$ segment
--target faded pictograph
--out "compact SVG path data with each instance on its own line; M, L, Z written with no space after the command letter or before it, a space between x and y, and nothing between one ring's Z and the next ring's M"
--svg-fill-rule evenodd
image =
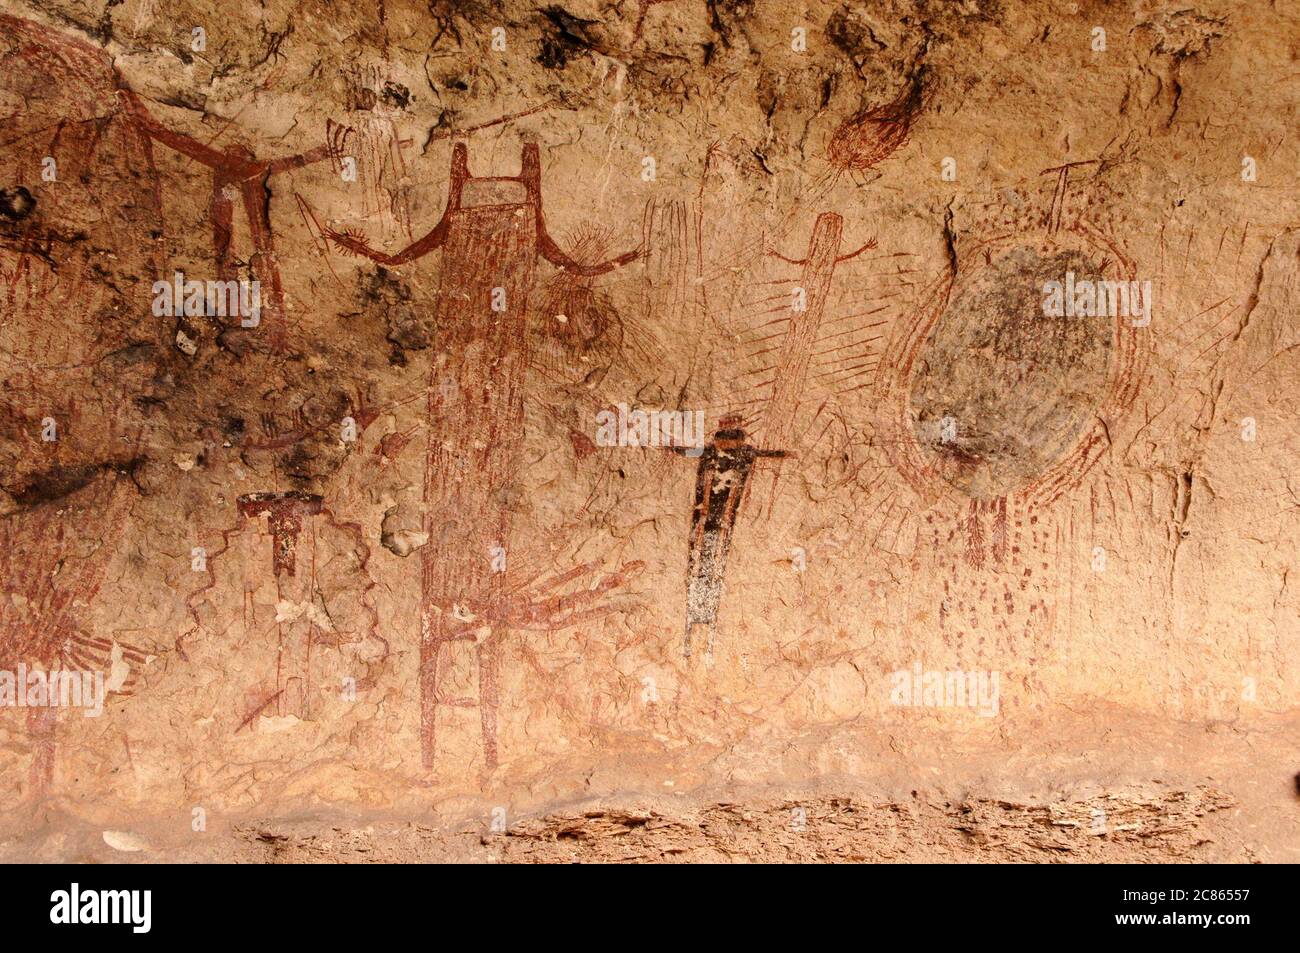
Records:
M0 152L0 670L12 673L19 667L99 672L109 693L131 692L151 650L97 617L97 598L108 578L139 490L133 481L150 434L148 398L157 392L155 336L138 332L138 314L126 292L135 276L155 273L154 236L162 222L151 180L147 137L116 108L116 82L107 57L99 49L23 19L0 15L0 110L7 114ZM37 797L49 789L56 773L56 729L66 714L54 706L4 712L5 720L25 718L31 746L26 794ZM84 206L115 211L86 220ZM139 195L139 200L122 208L121 195ZM120 249L108 259L99 248Z
M233 733L249 728L262 716L317 721L331 702L349 703L374 686L391 652L374 601L375 583L370 573L370 550L360 526L336 518L321 496L299 491L245 493L236 500L234 524L191 548L191 572L197 581L185 600L192 626L177 643L177 652L184 656L187 642L211 639L239 655L241 670L249 674L238 713L229 726Z
M336 168L343 183L356 183L362 194L362 214L370 221L376 222L383 237L402 235L411 240L411 184L406 154L414 142L403 134L400 123L411 96L409 90L387 74L382 64L355 67L343 76L345 106L348 110L347 126L331 125Z
M246 267L252 279L264 288L268 335L275 346L283 348L286 338L284 292L279 263L276 257L270 211L270 180L275 174L315 163L335 156L333 144L326 143L305 152L272 159L260 159L244 146L216 147L165 126L153 117L139 96L123 85L120 95L125 108L142 134L211 169L211 194L209 213L217 280L233 280L238 272L234 250L234 211L237 202L243 212L248 236L254 250Z
M1073 494L1107 452L1141 385L1146 354L1151 292L1139 283L1140 270L1115 232L1102 194L1087 182L1071 185L1077 164L1047 170L1039 182L1000 193L979 208L959 234L948 224L950 261L943 274L925 289L919 310L894 326L880 376L876 437L909 492L893 495L898 530L912 550L947 563L936 613L959 647L969 652L1050 645L1063 573L1070 573L1073 528L1056 504ZM1069 308L1056 299L1068 292L1072 295Z

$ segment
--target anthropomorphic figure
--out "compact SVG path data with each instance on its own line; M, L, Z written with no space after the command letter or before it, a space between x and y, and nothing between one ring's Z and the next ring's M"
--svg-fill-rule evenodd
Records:
M547 232L543 213L540 154L536 143L525 144L518 176L471 176L466 145L458 142L452 151L448 203L442 219L430 232L393 256L371 249L362 236L326 230L335 246L390 267L401 266L441 249L438 303L429 318L440 343L441 358L432 362L428 384L427 443L424 482L425 529L431 542L421 552L421 737L423 766L434 767L438 706L479 708L486 768L497 766L497 718L501 640L515 619L524 628L536 623L510 609L516 596L505 568L511 547L512 495L517 489L523 457L526 376L529 363L527 319L539 258L576 276L597 276L636 259L638 250L596 264L582 265L561 250ZM443 683L448 668L455 664L457 643L472 645L478 664L478 699L449 695Z
M733 418L724 418L712 439L699 454L694 505L692 513L687 580L687 611L684 654L690 658L694 641L702 632L706 637L705 657L711 657L729 550L736 519L743 502L749 478L756 462L765 458L785 458L786 451L759 448L747 442L746 434ZM672 447L673 452L690 455L690 448Z

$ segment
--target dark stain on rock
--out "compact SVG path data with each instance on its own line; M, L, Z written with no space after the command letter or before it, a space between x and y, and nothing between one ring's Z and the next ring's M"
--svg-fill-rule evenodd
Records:
M389 81L384 83L381 93L382 99L389 105L399 109L406 109L411 102L411 94L408 88L396 82Z
M429 347L433 341L433 333L431 322L421 320L418 314L408 304L400 303L386 308L387 340L401 350L421 350Z
M380 302L387 304L411 300L412 293L409 285L399 277L382 267L377 267L372 271L358 274L358 294L364 304Z
M825 34L834 46L849 57L856 67L860 67L864 59L887 48L887 44L880 40L875 34L870 25L857 10L846 4L834 12L829 19L825 28Z
M27 188L20 186L0 189L0 215L12 221L19 221L29 216L36 209L37 201Z
M112 352L105 356L105 360L119 368L123 366L137 366L146 363L156 358L157 349L153 344L141 342L129 344Z
M546 19L543 30L542 47L536 61L547 69L563 70L574 54L590 49L595 49L597 45L588 28L598 22L574 16L562 7L553 5L544 8L540 11Z
M975 499L995 499L1026 485L1067 453L1092 419L1105 395L1113 342L1113 317L1051 316L1044 313L1044 283L1063 280L1070 270L1077 281L1101 279L1097 265L1080 251L1058 250L1046 253L1029 246L1015 248L957 283L944 312L936 322L920 354L910 396L912 426L919 442L930 451L931 463L946 482Z
M706 0L711 29L720 37L724 46L730 47L737 27L751 15L755 5L753 0Z
M21 507L33 507L67 498L89 485L102 474L113 471L121 472L133 476L136 469L145 461L142 457L123 461L112 461L72 466L58 466L30 475L19 484L4 487L5 492Z

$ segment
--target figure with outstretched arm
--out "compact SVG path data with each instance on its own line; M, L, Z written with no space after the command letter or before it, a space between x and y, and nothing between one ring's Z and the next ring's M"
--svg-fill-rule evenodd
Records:
M255 251L251 263L253 278L266 288L264 301L272 342L277 348L284 344L284 311L283 288L275 255L270 216L270 178L277 173L306 166L338 155L330 144L325 144L302 153L271 159L259 159L246 147L237 145L220 150L162 124L147 110L140 97L123 85L117 93L137 128L146 135L212 170L212 187L209 208L218 280L229 281L235 279L235 264L232 250L234 211L232 192L238 194Z
M602 262L585 265L574 260L561 249L546 231L540 193L540 167L538 146L534 143L525 144L520 177L472 177L468 170L468 150L464 143L454 145L451 166L451 184L447 206L441 219L429 232L402 250L391 255L371 248L362 235L325 228L323 233L341 249L388 266L399 266L418 259L444 246L455 213L465 211L464 194L466 182L522 183L528 191L529 199L536 195L538 200L530 203L535 221L536 253L553 265L581 277L598 276L635 260L643 254L643 249L638 248Z
M528 354L527 309L539 258L583 277L606 273L639 257L639 249L594 265L581 265L563 252L547 233L543 212L538 145L525 145L518 176L471 176L465 143L453 146L447 204L439 223L409 246L391 255L371 248L362 234L324 229L334 246L392 268L407 265L440 249L437 292L429 319L441 353L432 361L427 392L427 443L423 492L424 530L430 541L421 549L420 670L422 759L426 769L434 768L439 710L446 706L479 708L485 768L498 765L497 720L501 642L509 630L528 627L506 608L519 598L510 585L512 502L521 478ZM471 677L447 679L448 669L477 660L478 696L448 694L448 681L472 683ZM555 625L568 625L582 615L560 616ZM473 651L455 651L456 644L469 642Z
M694 505L692 510L688 562L684 655L690 658L695 638L704 633L706 658L711 658L729 550L737 516L743 503L748 480L755 465L761 459L787 457L787 451L760 448L747 442L746 434L735 418L724 418L712 439L700 453L697 448L671 447L671 451L685 456L698 455Z

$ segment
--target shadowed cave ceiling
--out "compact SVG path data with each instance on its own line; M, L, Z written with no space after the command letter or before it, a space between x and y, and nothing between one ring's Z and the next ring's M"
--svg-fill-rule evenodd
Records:
M0 824L6 857L55 859L261 857L270 836L311 860L309 816L423 824L444 840L367 847L397 858L550 859L557 813L597 804L573 850L603 860L602 845L655 817L684 857L715 857L689 835L727 803L753 807L726 841L750 858L1016 858L1296 860L1297 702L1300 332L1296 316L1300 11L1284 3L576 0L542 6L469 2L1 2L0 41L0 670Z

